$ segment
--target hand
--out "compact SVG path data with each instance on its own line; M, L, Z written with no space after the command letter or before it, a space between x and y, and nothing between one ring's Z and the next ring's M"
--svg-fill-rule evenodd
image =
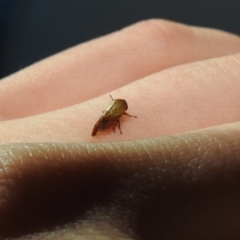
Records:
M81 237L97 239L134 239L138 237L145 239L239 239L239 178L240 134L239 130L240 106L240 54L240 38L234 35L211 29L192 27L161 20L150 20L131 26L120 31L73 48L42 61L4 79L0 84L0 114L1 118L0 131L1 182L0 189L0 237L18 237L30 234L35 234L33 239L66 239L71 235L72 239ZM128 113L139 116L136 120L123 115L121 119L123 135L110 129L91 137L92 128L107 105L110 101L109 94L116 98L126 99L129 106Z

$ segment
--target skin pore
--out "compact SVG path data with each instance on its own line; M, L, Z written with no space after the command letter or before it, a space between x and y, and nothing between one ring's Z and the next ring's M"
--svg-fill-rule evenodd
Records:
M162 20L151 20L141 22L112 34L80 45L48 58L4 79L0 83L0 143L0 239L100 239L239 239L239 183L240 103L239 84L240 40L237 36L216 30L189 26ZM121 120L122 136L118 131L114 134L111 129L102 132L93 138L91 132L94 125L109 101L109 93L115 98L126 99L131 114L139 116L134 121L123 116Z

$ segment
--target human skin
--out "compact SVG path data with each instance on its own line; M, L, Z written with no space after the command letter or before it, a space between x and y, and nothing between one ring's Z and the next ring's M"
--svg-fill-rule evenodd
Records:
M189 26L162 20L147 20L104 37L80 45L48 58L4 79L0 83L0 161L0 238L43 239L240 239L240 208L239 204L240 160L240 110L240 40L238 36L216 30ZM95 137L91 136L92 128L110 101L110 94L115 98L126 99L129 107L127 112L132 115L137 115L137 119L124 116L120 119L123 135L116 128L116 134L110 129L98 133Z

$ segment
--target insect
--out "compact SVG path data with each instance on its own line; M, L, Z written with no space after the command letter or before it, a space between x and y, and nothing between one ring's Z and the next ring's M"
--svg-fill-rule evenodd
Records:
M122 133L119 120L120 118L123 114L128 116L137 118L137 116L132 116L125 112L128 108L128 106L126 100L122 99L113 99L111 95L110 96L112 100L109 104L106 109L100 117L99 119L96 123L94 127L92 132L92 136L94 136L96 135L98 131L104 130L112 126L113 126L113 130L115 133L115 127L118 125L121 135Z

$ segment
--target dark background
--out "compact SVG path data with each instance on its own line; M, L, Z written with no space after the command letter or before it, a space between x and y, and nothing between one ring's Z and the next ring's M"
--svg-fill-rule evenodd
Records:
M221 29L240 34L240 0L120 0L15 0L0 0L0 78L17 71L37 61L62 50L77 44L99 36L106 34L143 19L156 18L163 18L193 25L212 27Z

